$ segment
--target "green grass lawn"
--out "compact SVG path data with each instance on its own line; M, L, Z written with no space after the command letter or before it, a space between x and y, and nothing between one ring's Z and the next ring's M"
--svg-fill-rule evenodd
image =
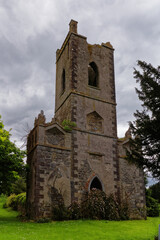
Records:
M56 222L46 223L20 222L17 216L17 212L2 208L3 201L0 198L0 240L53 240L51 239L60 240L122 240L154 240L154 236L158 235L158 226L160 223L160 217L154 218L148 218L148 220L121 221L106 221L88 220L84 221L80 220L76 221L70 221Z

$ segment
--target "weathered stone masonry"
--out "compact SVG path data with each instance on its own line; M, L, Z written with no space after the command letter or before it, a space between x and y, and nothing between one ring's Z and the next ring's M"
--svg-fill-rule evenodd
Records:
M56 51L56 82L55 115L50 123L46 123L43 110L35 120L35 125L28 137L28 142L27 146L28 154L28 158L27 162L30 167L30 171L28 175L27 194L27 207L28 215L32 218L51 217L52 213L52 209L58 202L63 201L67 207L75 200L79 202L83 200L84 194L93 187L101 189L108 195L113 194L117 196L120 200L127 199L131 209L131 218L141 217L141 213L140 209L144 208L145 204L143 172L135 166L128 164L124 158L126 145L128 148L128 136L125 137L123 141L118 141L117 136L116 106L115 91L114 68L114 49L110 43L105 43L92 45L88 44L85 37L77 33L77 22L71 19L69 32L61 48ZM76 123L76 127L70 132L65 131L62 126L62 122L67 119Z

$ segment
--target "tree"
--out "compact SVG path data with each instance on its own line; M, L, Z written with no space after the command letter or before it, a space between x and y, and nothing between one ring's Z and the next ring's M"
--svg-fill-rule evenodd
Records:
M24 171L25 166L24 165L23 159L25 156L25 151L20 150L15 144L10 141L10 135L11 137L10 131L5 130L4 127L3 123L0 115L0 194L2 193L7 194L7 195L11 193L12 185L15 181Z
M16 194L17 195L21 193L26 192L26 182L24 178L20 176L20 178L19 176L17 180L16 178L16 180L12 185L11 192Z
M157 199L160 204L160 182L159 182L155 184L151 186L150 186L148 190L150 191L150 196L155 199Z
M134 114L136 120L130 123L130 129L133 137L130 140L130 144L131 148L130 151L127 151L127 160L134 162L144 169L152 173L152 176L160 180L160 65L156 69L150 64L145 63L147 62L142 61L138 61L138 66L140 67L141 71L134 69L134 77L140 85L140 89L135 88L139 98L142 102L141 107L142 105L142 110L140 111L137 110Z

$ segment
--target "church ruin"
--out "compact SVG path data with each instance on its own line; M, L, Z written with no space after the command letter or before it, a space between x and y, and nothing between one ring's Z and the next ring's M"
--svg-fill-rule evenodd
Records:
M35 120L34 128L30 132L27 145L28 157L27 162L30 169L27 182L27 211L30 218L51 217L53 206L62 199L67 207L74 201L82 202L85 193L93 188L97 188L104 191L108 195L112 193L122 200L127 197L131 212L130 214L131 218L136 218L141 217L140 212L145 206L145 197L144 178L142 170L133 165L128 163L124 158L125 154L125 147L128 147L129 137L127 133L123 140L118 140L117 135L116 106L115 91L114 68L114 50L110 42L92 45L87 43L87 37L77 34L77 22L71 19L69 31L61 47L56 53L56 85L55 108L55 115L51 122L46 123L43 110ZM64 120L77 124L68 131L63 124Z

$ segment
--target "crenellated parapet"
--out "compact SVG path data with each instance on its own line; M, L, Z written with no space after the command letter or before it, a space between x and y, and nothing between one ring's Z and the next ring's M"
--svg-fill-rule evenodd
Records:
M37 118L35 118L34 126L38 125L39 124L45 124L46 120L46 118L44 114L44 112L42 109L40 113L39 113Z

